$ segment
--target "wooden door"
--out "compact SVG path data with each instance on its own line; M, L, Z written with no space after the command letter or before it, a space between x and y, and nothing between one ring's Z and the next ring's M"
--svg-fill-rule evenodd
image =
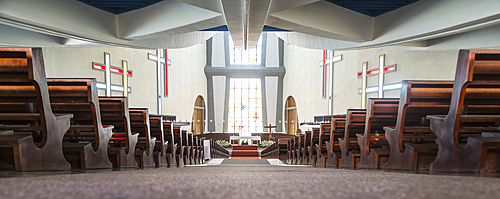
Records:
M204 124L205 106L204 101L202 96L198 96L195 101L194 107L193 118L193 127L192 125L193 134L196 135L203 134L204 130Z
M298 123L297 116L297 109L295 99L291 96L287 98L285 110L286 124L288 134L292 135L296 135L297 131L297 121Z

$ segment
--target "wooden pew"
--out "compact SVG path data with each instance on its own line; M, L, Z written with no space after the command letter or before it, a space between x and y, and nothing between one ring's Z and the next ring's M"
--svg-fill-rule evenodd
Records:
M65 134L63 146L63 152L67 161L71 163L73 169L111 169L113 164L109 161L108 152L108 143L112 135L112 130L115 126L109 126L103 127L101 119L101 114L99 104L98 92L95 84L97 79L93 78L82 79L47 79L49 93L53 112L59 114L70 113L74 115L70 128Z
M309 164L311 164L314 166L316 166L317 158L317 147L319 146L319 142L321 133L321 126L320 124L320 128L312 128L312 130L310 140L310 145L308 148L308 155L309 153L308 160Z
M196 154L195 146L192 133L188 133L186 130L185 133L187 140L188 156L187 158L190 165L196 164L195 163L195 152Z
M151 114L149 115L150 129L150 133L151 137L155 137L156 138L153 152L155 165L156 168L167 166L169 165L169 156L172 154L168 154L169 142L165 140L165 136L163 122L163 117L160 115Z
M302 133L300 129L296 132L301 134L298 135L298 140L297 147L295 151L296 155L296 164L300 165L303 164L303 152L304 140L304 133Z
M182 138L182 144L185 148L183 155L184 165L192 164L192 159L191 155L192 156L191 152L192 152L191 140L189 139L188 132L185 130L181 130Z
M167 122L163 119L163 130L165 141L166 142L168 142L167 149L166 147L166 151L167 157L166 155L168 167L169 166L175 166L179 165L177 162L177 153L178 145L175 141L174 136L173 122Z
M173 139L174 139L173 143L177 146L175 156L175 160L177 164L176 166L182 166L186 164L185 155L187 149L185 144L183 141L182 133L180 127L181 125L182 127L183 123L173 123L173 131L172 129L173 135Z
M339 138L339 145L341 152L341 160L339 164L339 168L347 168L354 169L359 161L360 152L359 151L359 146L357 142L356 134L363 132L365 124L366 114L366 109L347 109L345 129L343 138Z
M138 142L136 146L135 153L135 158L137 162L139 167L142 168L155 167L154 156L154 150L155 146L156 138L151 137L149 113L148 108L129 108L130 119L131 127L131 131L139 133Z
M450 172L496 172L500 171L500 137L481 137L481 134L477 135L471 134L466 143L460 143L460 137L463 136L461 123L473 123L479 132L498 132L498 122L500 122L500 110L498 107L500 103L500 51L460 50L450 107L448 115L442 116L426 116L430 120L430 127L437 137L439 147L436 159L431 165L431 171ZM476 111L470 111L468 107L475 107Z
M0 169L14 169L18 171L65 170L71 170L71 165L64 158L62 147L62 142L65 132L70 128L70 119L74 116L70 114L60 115L53 114L50 104L42 52L42 48L0 48L0 85L3 89L0 89L0 106L5 107L0 110L0 131L10 132L10 135L0 135L0 152L1 160ZM9 104L19 104L16 106L26 106L23 112L12 111L8 108L18 108ZM30 91L25 92L26 88Z
M321 123L320 134L319 134L317 143L315 147L316 149L316 158L322 166L326 166L326 160L328 156L327 148L326 144L329 140L331 136L330 136L332 132L332 123ZM338 116L331 116L334 117L340 117ZM333 118L331 118L330 121L331 122ZM317 164L316 162L315 165Z
M403 81L403 85L401 91L397 122L395 128L385 127L385 135L390 146L390 155L389 159L384 167L387 170L428 170L430 165L435 159L437 152L437 144L435 144L436 136L432 132L429 126L428 120L425 119L426 115L444 115L448 113L453 87L453 82L449 81Z
M283 139L278 139L277 146L278 144L277 153L277 158L283 162L284 163L286 163L287 157L287 151L289 147L289 144L290 138L287 138Z
M286 164L293 164L294 158L294 157L293 153L295 144L296 136L295 136L292 138L288 139L288 143L287 156Z
M311 138L312 132L310 131L305 131L303 135L304 135L302 141L301 151L302 153L301 155L302 159L301 164L307 165L311 164L310 160L309 155L311 151Z
M201 141L198 136L194 136L193 134L194 151L194 160L195 160L194 164L203 164L202 161L203 161L202 156L202 152L203 148L200 146L202 146Z
M125 168L138 168L138 165L135 159L135 150L138 140L139 133L132 134L131 129L128 102L127 98L121 97L99 97L99 102L103 125L114 125L113 135L109 144L108 153L109 156L114 168L124 169Z
M339 142L338 140L339 138L343 138L345 134L346 116L347 115L343 114L338 117L332 118L331 129L330 137L328 138L329 140L325 142L325 144L327 152L326 163L324 163L326 167L329 167L338 168L339 163L342 156L340 152Z
M360 151L360 160L357 167L361 169L376 169L383 168L388 159L390 151L387 140L385 139L384 130L383 128L387 126L394 127L396 123L399 103L399 99L387 98L374 98L368 100L364 134L357 134L357 138Z

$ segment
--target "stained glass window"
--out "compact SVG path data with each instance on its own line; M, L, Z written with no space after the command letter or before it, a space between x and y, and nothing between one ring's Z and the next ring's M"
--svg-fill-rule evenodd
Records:
M256 46L252 47L248 47L248 50L244 50L236 48L231 37L229 35L229 40L230 60L230 64L235 64L250 65L254 64L256 65L260 65L261 57L262 39L262 35L261 35Z
M233 133L240 133L241 136L249 136L253 133L259 132L263 132L262 117L262 108L261 85L261 79L231 78L230 81L229 102L228 127L228 132Z

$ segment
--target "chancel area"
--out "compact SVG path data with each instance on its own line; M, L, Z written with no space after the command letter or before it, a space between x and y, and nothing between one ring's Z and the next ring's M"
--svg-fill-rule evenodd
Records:
M500 16L500 2L493 0L210 0L203 1L184 0L0 0L0 198L453 198L500 198Z

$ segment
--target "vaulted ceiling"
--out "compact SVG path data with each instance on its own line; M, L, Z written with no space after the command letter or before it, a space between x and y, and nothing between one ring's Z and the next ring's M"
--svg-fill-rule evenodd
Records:
M240 48L256 45L261 32L266 31L274 32L288 43L310 48L342 50L393 46L413 49L494 48L500 46L498 36L500 32L500 2L485 0L343 0L43 0L1 0L0 5L0 46L96 46L120 46L138 48L180 48L200 43L209 38L217 31L229 31L236 46Z

